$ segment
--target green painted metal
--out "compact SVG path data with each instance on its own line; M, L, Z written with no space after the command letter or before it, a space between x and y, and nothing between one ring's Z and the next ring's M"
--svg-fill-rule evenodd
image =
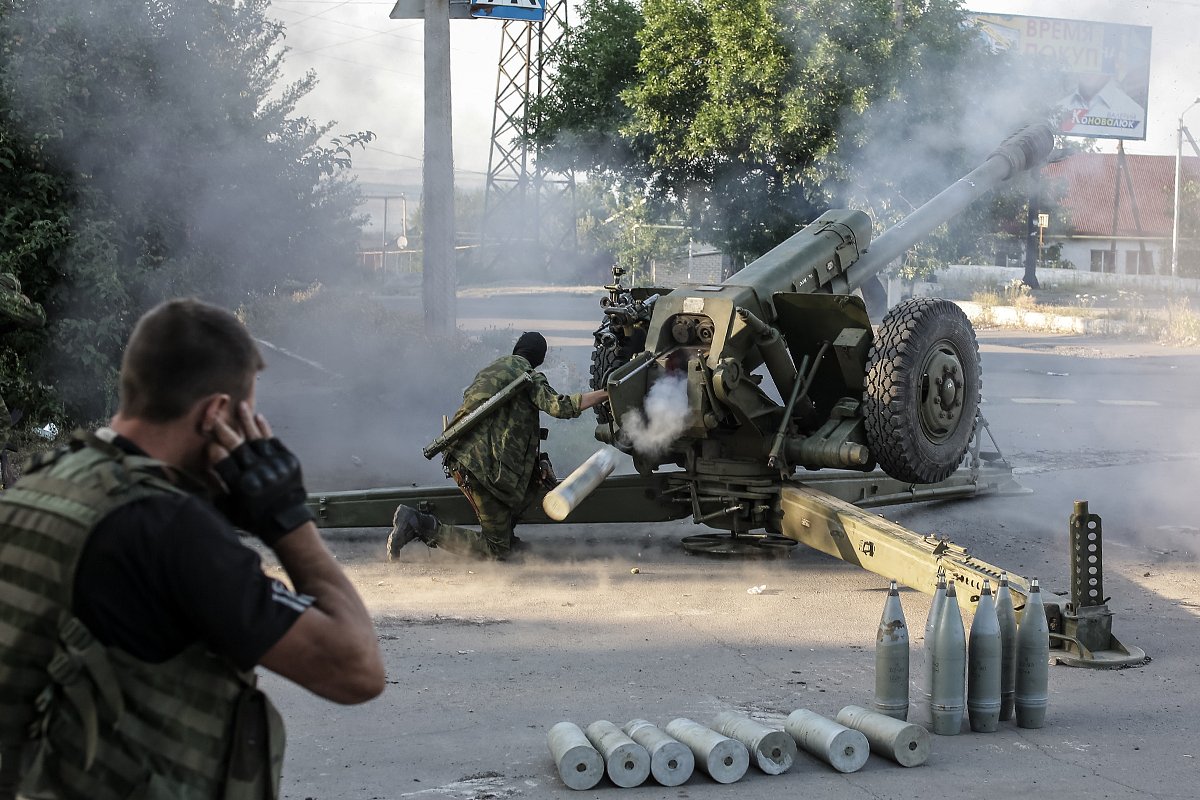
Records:
M1006 466L985 465L976 469L964 468L941 483L928 485L903 484L879 471L867 474L827 470L806 474L802 481L796 480L764 486L761 501L777 507L779 489L785 485L805 485L841 500L867 508L924 501L971 497L983 494L1027 492L1015 482ZM527 524L551 524L661 522L681 519L694 515L690 492L697 479L682 470L650 474L626 474L610 476L561 523L546 516L540 507L530 509L521 521ZM396 506L402 503L436 515L440 521L463 525L475 524L477 520L470 505L457 487L451 484L435 487L403 487L311 493L308 502L322 528L371 528L390 527Z
M390 527L397 504L405 504L435 515L442 522L459 525L478 524L474 511L458 488L452 484L441 487L405 487L311 493L307 502L316 515L318 526L325 528L357 528ZM691 514L691 505L685 501L672 500L665 475L646 476L634 474L612 476L582 502L564 522L581 523L662 522L684 518ZM558 524L543 513L540 506L529 509L521 522L531 524Z

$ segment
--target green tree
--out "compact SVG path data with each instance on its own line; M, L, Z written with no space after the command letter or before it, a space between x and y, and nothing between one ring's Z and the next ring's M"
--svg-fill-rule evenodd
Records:
M1178 275L1182 277L1194 278L1200 275L1200 182L1184 175L1181 181L1180 192L1178 235L1179 254L1177 259ZM1168 249L1167 254L1168 263L1162 269L1169 272L1170 266Z
M170 296L195 295L230 306L291 283L330 279L352 268L358 229L356 186L344 175L351 149L373 137L367 132L326 140L330 127L293 114L297 101L315 86L315 75L279 87L283 27L266 16L267 0L9 0L0 11L0 156L13 163L0 185L5 214L0 231L0 250L34 297L46 306L51 323L46 333L11 343L23 358L15 373L0 375L19 395L11 405L47 411L60 402L72 419L93 419L110 412L120 349L134 321L147 307Z
M965 25L965 14L956 0L906 1L899 21L892 0L812 0L808 2L700 0L586 0L582 23L554 56L561 78L535 120L535 140L553 143L555 158L609 182L621 181L629 194L657 205L663 217L682 215L698 236L721 246L741 263L765 251L834 204L868 208L880 224L890 224L932 196L999 141L1019 119L1034 117L1047 103L1006 54L989 52ZM573 160L563 152L578 143L606 139L615 144L585 147ZM972 241L970 235L945 236L947 243ZM585 103L575 93L596 88Z
M631 0L584 0L579 9L580 23L569 29L558 45L548 55L548 62L555 66L553 90L530 104L530 140L539 146L539 157L556 169L590 173L608 184L641 183L644 177L648 141L619 133L632 121L632 113L621 93L638 80L638 65L641 47L637 37L644 21L640 10Z

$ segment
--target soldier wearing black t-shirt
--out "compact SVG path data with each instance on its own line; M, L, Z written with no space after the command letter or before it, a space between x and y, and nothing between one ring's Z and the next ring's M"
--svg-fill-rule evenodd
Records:
M153 496L121 507L100 521L85 544L74 579L74 613L101 643L119 646L134 657L153 663L167 661L198 640L243 670L252 669L313 602L312 596L298 594L262 572L259 555L244 545L228 521L208 502L192 494ZM111 444L132 455L145 455L132 441L114 434Z
M283 753L283 721L256 685L254 667L259 664L339 704L364 702L382 692L385 676L373 626L361 599L323 544L308 511L299 463L254 411L254 379L263 364L252 338L231 314L195 301L172 301L155 308L140 320L126 348L120 379L120 406L109 427L76 435L68 447L39 456L0 501L0 800L17 797L105 800L127 798L277 798ZM239 541L233 526L256 536L276 554L295 590L265 576L257 554Z

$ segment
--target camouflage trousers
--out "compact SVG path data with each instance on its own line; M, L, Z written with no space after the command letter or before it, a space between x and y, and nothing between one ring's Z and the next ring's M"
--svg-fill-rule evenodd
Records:
M13 433L13 427L9 410L1 395L0 398L0 447L8 443Z
M476 479L464 470L455 470L451 474L472 507L479 521L481 530L477 531L446 523L439 523L436 531L425 540L428 545L435 546L456 554L481 558L504 559L511 553L514 536L514 528L525 511L535 503L540 503L545 494L545 490L536 473L520 503L515 507L510 506L482 487Z
M11 488L15 481L13 468L7 451L14 429L10 412L1 395L0 397L0 486L4 489ZM2 800L4 795L0 794L0 800Z

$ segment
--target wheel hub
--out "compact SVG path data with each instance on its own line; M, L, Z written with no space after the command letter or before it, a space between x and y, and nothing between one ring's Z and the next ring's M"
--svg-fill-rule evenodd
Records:
M923 373L920 421L927 436L933 441L942 441L953 433L959 422L963 407L964 393L962 364L955 349L949 343L939 342L930 352Z

